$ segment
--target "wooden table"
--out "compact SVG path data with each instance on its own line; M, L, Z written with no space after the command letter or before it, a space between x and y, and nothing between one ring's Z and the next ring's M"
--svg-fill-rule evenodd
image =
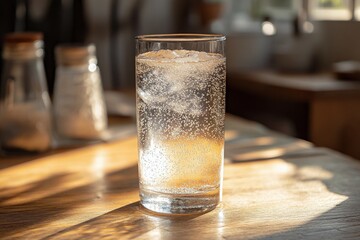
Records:
M261 122L261 117L257 117L253 114L260 113L268 113L267 118L272 114L290 120L295 126L295 135L308 140L319 146L331 148L360 159L360 149L358 145L360 141L360 82L344 81L337 80L330 74L323 73L315 74L287 74L270 71L260 71L256 72L238 73L229 74L228 81L229 89L228 87L229 101L228 106L230 111Z
M136 136L132 135L117 141L69 150L57 151L41 156L9 158L0 158L0 239L194 239L351 239L360 238L360 162L330 150L315 148L308 142L287 137L270 131L258 124L228 116L227 121L223 202L214 210L205 214L175 216L154 214L142 208L139 203L138 190Z

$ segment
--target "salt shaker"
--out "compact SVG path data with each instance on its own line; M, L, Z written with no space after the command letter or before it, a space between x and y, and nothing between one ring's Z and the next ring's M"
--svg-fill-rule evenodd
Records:
M5 41L3 53L4 65L1 81L0 92L0 147L3 152L23 151L36 152L45 151L51 147L51 106L47 88L43 62L43 42L41 33L31 33L12 33L5 36Z
M96 50L94 45L61 45L56 48L56 57L57 63L54 96L54 117L55 127L58 137L68 139L72 139L93 140L100 139L107 127L107 117L100 74L97 64L97 59L95 54Z

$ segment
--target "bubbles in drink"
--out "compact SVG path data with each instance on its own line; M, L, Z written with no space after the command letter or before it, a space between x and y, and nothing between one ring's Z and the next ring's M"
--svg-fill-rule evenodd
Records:
M148 190L182 194L186 193L205 192L211 189L218 188L223 154L225 83L225 58L219 54L215 54L195 51L181 50L162 50L141 54L136 59L137 93L138 122L140 153L140 177L142 186ZM163 186L160 190L158 186Z
M170 140L157 142L155 137L150 147L141 153L142 168L141 172L143 179L143 184L150 186L153 191L177 194L186 193L197 193L211 190L219 187L219 172L222 162L223 145L222 142L198 137L193 139L181 138L174 140Z

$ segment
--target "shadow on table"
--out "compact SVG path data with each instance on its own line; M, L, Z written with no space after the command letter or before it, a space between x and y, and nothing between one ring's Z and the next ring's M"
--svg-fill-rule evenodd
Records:
M79 145L77 146L53 150L47 152L41 153L29 153L23 152L4 154L0 152L0 170L15 166L21 164L35 160L46 157L50 157L50 156L59 154L71 151L75 151L84 148L90 147L93 145Z
M227 141L225 155L229 162L241 165L263 163L265 168L267 162L278 159L284 160L285 165L279 165L279 171L286 171L286 165L291 165L294 169L294 173L290 174L288 183L294 182L301 184L285 186L293 189L290 197L294 198L298 202L303 202L303 206L298 207L297 212L309 213L306 222L289 228L286 222L300 222L305 218L303 213L298 216L289 210L295 207L285 205L276 207L269 201L266 206L266 199L261 207L264 215L259 215L260 221L269 217L268 222L262 222L255 227L257 234L249 226L241 230L242 238L255 239L319 239L323 238L340 239L347 237L353 239L360 239L360 192L359 188L360 178L360 167L359 163L335 152L325 149L313 148L309 142L283 136L275 133L275 137L268 132L265 136L262 132L251 132L251 134L242 134L235 127L232 132L233 138ZM328 210L311 214L308 210L317 207L308 206L308 202L318 206L326 206ZM231 221L241 220L245 222L249 220L255 221L254 217L248 217L242 213L247 212L245 207L243 211L239 210L238 214L243 217L235 218ZM299 189L299 186L313 183L313 189ZM326 188L327 195L319 195L320 190L315 187ZM236 235L224 234L224 238L236 239ZM313 176L304 177L306 171L312 172ZM274 231L274 226L278 229L281 224L287 227ZM263 196L271 199L274 196ZM306 197L311 198L311 201L307 201ZM322 174L329 175L325 178ZM248 140L245 136L251 136ZM240 192L239 198L243 197ZM341 198L346 200L338 200Z
M45 193L72 181L74 176L71 174L63 174L55 175L33 183L29 186L23 185L16 188L0 188L0 225L1 227L0 238L23 238L36 239L44 237L43 229L46 224L70 217L74 214L72 211L76 211L83 207L91 208L91 204L104 197L110 197L114 196L119 199L134 193L137 195L138 190L138 180L137 165L125 168L107 174L99 181L92 182L83 186L75 187L68 190L57 192L51 195L44 195L44 197L32 200L32 197L40 196ZM23 187L23 191L18 189Z
M97 144L109 142L122 139L125 139L136 135L136 124L134 118L127 116L121 116L115 117L113 116L108 118L109 126L107 130L103 135L101 140L92 140L88 141L84 140L76 140L67 139L61 140L55 139L53 149L47 150L49 151L39 153L35 152L20 152L22 151L14 152L4 152L0 150L0 170L4 169L24 163L38 159L71 151L75 151L81 149L92 147Z
M222 208L220 207L210 212L192 215L173 215L157 214L144 209L138 201L110 212L88 221L67 229L51 236L45 239L78 239L80 235L83 239L103 239L110 236L114 239L133 239L141 237L145 234L147 239L189 239L198 236L202 239L212 239L215 237L221 237L221 235L214 234L214 229L221 230L222 218Z
M85 239L102 239L107 237L131 239L136 238L159 239L284 239L318 239L327 238L331 239L358 238L360 234L360 193L358 189L360 165L356 162L335 153L331 158L327 155L295 159L283 159L283 163L293 167L292 173L285 182L291 186L276 186L282 191L290 192L288 202L296 205L288 205L274 201L279 196L268 196L268 199L249 194L242 185L238 187L239 192L225 199L223 204L211 212L195 215L172 216L155 214L143 209L138 202L130 204L69 228L50 236L49 239L76 239L80 236ZM235 201L235 203L231 203L232 198L240 198L246 194L249 199ZM311 186L307 189L301 189L302 186ZM318 207L321 209L312 211ZM248 203L253 200L253 204ZM300 213L298 217L295 213ZM307 219L304 223L303 219Z
M328 191L339 196L343 196L346 200L336 204L331 209L316 216L307 222L296 227L292 228L273 234L269 234L262 237L258 237L255 239L345 239L360 239L360 192L359 188L360 178L360 165L355 161L338 153L329 150L332 154L322 160L316 161L316 158L311 158L287 160L285 162L295 165L298 170L312 167L332 174L328 178L322 179L320 175L309 178L303 178L298 171L293 177L299 181L321 181L326 187ZM334 200L330 197L326 199L317 196L315 191L312 196L322 204L328 204ZM298 216L290 216L288 218L293 219ZM304 205L304 212L308 206Z
M360 181L360 164L336 153L330 152L332 154L302 156L290 158L284 157L273 160L237 163L236 174L237 178L231 189L226 189L224 201L223 205L212 211L201 215L174 216L157 215L144 210L138 202L130 204L70 227L57 227L62 231L47 237L51 239L75 239L127 238L146 237L150 239L162 238L167 239L240 239L320 239L324 238L337 239L360 237L360 193L358 185ZM96 201L104 197L112 197L119 200L126 198L131 194L137 194L138 189L137 166L134 165L105 175L101 180L60 192L24 203L8 203L13 200L22 199L26 196L37 195L52 188L72 181L73 174L58 174L26 186L14 193L12 189L0 189L0 227L5 232L0 233L2 239L7 237L36 239L45 237L41 224L46 223L56 225L56 220L70 218L83 207L89 212ZM235 138L231 141L250 146L246 151L259 152L264 144L274 143L272 139L262 137L260 133L255 137L261 137L260 146L253 149L249 139ZM278 180L274 186L264 182L272 178L264 175L260 168L279 167L278 172L273 173ZM291 206L275 201L282 198L282 194L287 194L288 202L297 204ZM246 173L242 168L257 175L249 178L241 175ZM247 181L254 181L258 183L249 188L243 185ZM263 184L263 197L255 196L261 192L260 184ZM244 154L234 149L234 154ZM268 196L272 193L279 194L279 196ZM301 187L311 186L310 190ZM280 146L288 145L276 142ZM321 211L315 211L318 206ZM226 188L226 175L224 185Z
M67 181L70 174L57 174L47 178L37 181L23 185L20 186L22 187L17 188L9 187L1 188L0 186L0 205L5 204L13 199L18 198L24 200L22 201L26 201L27 198L31 198L34 193L45 191L50 188L54 188L54 187L58 186L64 182ZM1 210L0 210L1 213L3 211ZM14 205L9 204L12 206ZM6 208L5 206L4 209Z

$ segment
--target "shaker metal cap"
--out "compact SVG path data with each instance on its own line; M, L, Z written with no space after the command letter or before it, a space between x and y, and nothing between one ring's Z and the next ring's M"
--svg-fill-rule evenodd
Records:
M94 44L83 45L79 44L62 44L58 46L57 46L55 52L56 50L56 56L57 64L61 65L72 66L82 65L92 63L96 63L97 62L95 54L96 54L96 48Z

